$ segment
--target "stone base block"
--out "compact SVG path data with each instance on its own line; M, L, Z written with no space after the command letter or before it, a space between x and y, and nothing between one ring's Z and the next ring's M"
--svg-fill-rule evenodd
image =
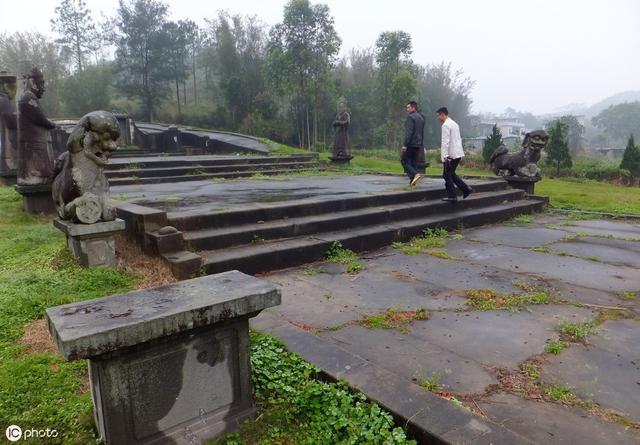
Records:
M16 174L15 170L12 170L8 171L0 171L0 185L9 186L15 185L16 183Z
M109 355L89 360L96 423L102 439L108 444L128 444L181 445L202 444L227 432L237 429L241 422L256 413L251 394L249 353L248 317L221 326L192 331L187 334L173 336L156 343L140 345L114 357Z
M84 267L104 266L111 267L116 267L115 243L115 233L125 230L125 224L123 220L119 219L113 221L90 224L77 224L57 218L54 221L54 226L63 232L67 238L67 243L69 248L80 265Z
M49 214L56 213L56 209L51 190L51 184L47 184L45 185L14 185L15 190L23 196L23 203L24 209L27 213L36 214Z
M533 178L513 176L506 176L505 179L508 183L511 188L520 189L525 191L529 195L534 195L534 190L535 185L541 178Z
M353 159L353 156L333 157L333 156L329 158L333 164L349 164L351 159Z

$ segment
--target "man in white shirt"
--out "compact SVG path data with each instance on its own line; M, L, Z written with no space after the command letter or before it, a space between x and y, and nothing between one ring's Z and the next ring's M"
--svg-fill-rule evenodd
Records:
M455 203L457 200L455 185L459 188L463 194L463 198L467 198L473 191L455 172L458 165L464 155L459 125L448 116L448 111L445 106L437 110L437 118L442 124L441 151L441 159L443 163L443 176L447 193L447 197L441 200Z

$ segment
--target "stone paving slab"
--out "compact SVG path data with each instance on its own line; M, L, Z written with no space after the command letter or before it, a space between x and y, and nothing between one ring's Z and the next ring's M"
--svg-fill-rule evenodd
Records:
M577 257L594 257L603 262L614 265L627 266L635 268L640 268L640 241L627 241L612 239L585 237L576 239L552 244L551 248L555 251L564 252Z
M600 419L579 408L571 408L564 406L523 399L517 396L502 393L491 396L479 404L486 415L493 421L539 444L560 444L573 445L577 444L602 445L626 445L637 444L640 439L638 435L622 426Z
M447 249L449 253L458 258L492 266L514 272L534 274L564 281L578 285L608 291L626 291L640 289L640 275L635 268L599 264L583 259L536 252L528 252L513 247L489 245L464 241L451 241Z
M640 422L640 321L628 319L605 322L594 335L590 336L588 346L576 345L569 348L560 355L550 358L550 362L542 376L572 387L576 393L584 399L593 400L605 407L620 411L633 420Z
M465 232L465 238L471 240L477 240L492 243L500 243L514 247L531 248L552 243L562 239L567 235L561 231L526 225L516 227L500 226L486 228L482 228Z
M587 220L585 221L570 221L571 225L561 226L561 229L573 233L586 233L604 236L610 236L623 239L634 238L640 237L640 226L636 223L628 223L616 221L602 220Z

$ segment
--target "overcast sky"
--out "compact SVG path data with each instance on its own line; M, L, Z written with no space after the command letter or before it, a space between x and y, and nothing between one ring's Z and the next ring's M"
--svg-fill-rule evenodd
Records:
M617 92L640 89L640 0L430 0L399 2L384 0L325 0L334 16L336 28L343 41L342 54L355 47L365 48L373 46L380 31L405 30L413 36L413 58L416 63L425 64L449 61L477 82L472 93L474 111L502 112L507 106L536 113L550 112L567 104L582 103L589 105ZM190 18L202 25L204 18L213 17L220 8L235 13L256 15L269 26L280 21L285 0L169 0L171 19ZM0 33L31 29L51 34L49 20L60 0L1 0ZM118 5L118 0L85 0L94 17L99 19L102 12L112 17Z

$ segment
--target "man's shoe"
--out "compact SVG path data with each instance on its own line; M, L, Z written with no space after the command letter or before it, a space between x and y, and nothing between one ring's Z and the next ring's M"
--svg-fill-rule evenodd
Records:
M455 203L457 202L457 198L453 198L445 197L447 198L442 198L442 201L448 202Z
M463 193L463 199L466 199L472 192L473 194L473 189L471 188L469 188L467 192Z
M411 186L415 186L417 183L422 177L420 174L416 174L410 183Z

